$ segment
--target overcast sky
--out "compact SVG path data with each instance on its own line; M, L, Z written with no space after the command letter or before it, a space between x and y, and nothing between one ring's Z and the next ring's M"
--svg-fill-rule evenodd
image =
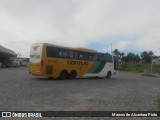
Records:
M126 53L131 52L139 53L143 51L147 51L151 50L156 52L155 55L160 55L160 50L156 51L160 47L160 0L0 0L0 45L9 48L13 50L17 53L21 53L22 57L29 57L29 53L30 49L32 43L39 42L51 43L59 45L69 46L74 47L85 47L97 50L103 52L110 52L111 47L111 43L113 48L114 49L118 49Z

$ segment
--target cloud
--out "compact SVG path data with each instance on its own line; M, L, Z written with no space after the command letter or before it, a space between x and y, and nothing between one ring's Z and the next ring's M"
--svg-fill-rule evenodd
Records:
M160 49L160 37L159 32L160 34L160 29L153 29L152 31L152 29L145 34L147 35L145 35L140 39L136 42L138 42L137 46L138 45L137 47L139 47L139 49L144 50L142 51L147 50L147 51L152 50L153 52L156 51L159 47Z
M87 47L101 51L106 52L106 51L110 52L110 45L113 44L113 49L116 48L123 51L129 50L134 51L152 50L154 51L155 49L160 47L160 16L158 12L160 10L159 6L160 2L159 0L144 0L138 1L130 0L132 1L124 0L59 0L21 0L0 0L0 44L13 50L17 52L21 52L22 56L28 57L31 44L35 42L47 42L60 45L70 46ZM158 54L160 52L155 52Z

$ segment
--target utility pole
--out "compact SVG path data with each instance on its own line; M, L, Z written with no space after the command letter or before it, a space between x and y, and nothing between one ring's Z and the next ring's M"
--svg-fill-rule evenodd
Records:
M151 75L153 70L153 68L152 70L153 62L153 55L151 55ZM160 48L157 49L157 50L153 52L153 54L159 50Z
M112 43L111 45L111 49L112 61L113 63L113 56L112 47Z

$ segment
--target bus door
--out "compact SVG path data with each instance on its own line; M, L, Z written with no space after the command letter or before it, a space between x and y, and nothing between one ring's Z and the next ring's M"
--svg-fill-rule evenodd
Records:
M118 60L114 60L114 70L118 70Z

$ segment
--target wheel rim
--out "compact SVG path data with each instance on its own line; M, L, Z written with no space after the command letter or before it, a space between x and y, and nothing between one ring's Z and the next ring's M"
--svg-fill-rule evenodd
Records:
M67 72L66 71L62 71L60 74L60 79L67 79Z
M76 78L77 74L76 71L71 71L69 75L69 78L72 79Z

